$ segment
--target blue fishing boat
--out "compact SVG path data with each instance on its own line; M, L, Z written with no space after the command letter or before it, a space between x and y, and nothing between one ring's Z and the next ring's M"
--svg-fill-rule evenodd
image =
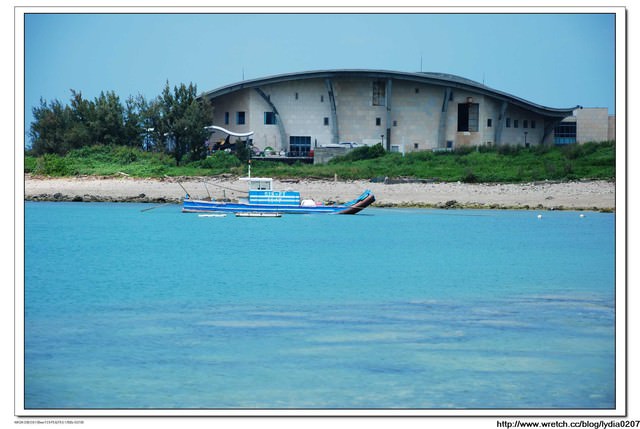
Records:
M273 178L255 178L249 177L240 179L248 182L248 198L235 202L191 199L188 193L183 201L182 211L186 213L220 212L233 213L275 213L298 214L310 214L314 213L325 214L355 214L367 207L375 201L374 195L368 190L364 191L360 196L353 200L343 204L324 204L308 199L302 199L299 192L290 190L282 191L273 190Z

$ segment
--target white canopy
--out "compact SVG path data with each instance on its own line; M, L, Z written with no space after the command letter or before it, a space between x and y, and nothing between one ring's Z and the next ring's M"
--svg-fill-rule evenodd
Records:
M236 137L248 137L254 134L253 130L247 133L241 133L233 132L224 128L218 126L212 125L209 126L205 127L206 130L211 131L220 131L229 135Z

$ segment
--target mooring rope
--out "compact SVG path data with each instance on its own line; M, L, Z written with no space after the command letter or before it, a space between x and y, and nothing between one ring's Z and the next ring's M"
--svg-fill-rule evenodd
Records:
M202 180L202 183L204 183L206 189L206 184L207 184L224 189L244 194L248 194L248 192L247 191L239 190L234 188L228 187L213 183ZM189 194L189 193L178 179L174 179L177 184L182 188L187 195ZM165 177L170 178L169 176L165 175Z
M247 194L249 193L246 191L236 189L220 185L217 184L204 181L203 182L203 183L218 187L223 189L230 190L236 192Z

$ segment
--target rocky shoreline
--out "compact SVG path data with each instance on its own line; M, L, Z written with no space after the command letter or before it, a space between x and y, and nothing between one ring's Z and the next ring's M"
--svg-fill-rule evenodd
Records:
M47 194L29 195L25 196L25 201L37 201L60 202L119 202L154 203L180 203L180 201L176 199L172 199L168 200L162 197L156 198L150 198L143 193L136 196L127 196L123 197L115 196L106 196L85 194L83 195L67 195L58 192L54 194Z
M610 212L615 211L616 183L607 181L543 182L519 184L489 184L437 183L418 181L383 182L369 181L348 181L301 179L297 180L274 180L274 188L279 190L292 189L298 190L305 197L328 203L349 201L366 189L370 189L376 197L374 207L423 208L457 209L461 208L490 209L584 210ZM104 177L86 176L67 178L34 177L25 174L24 187L24 197L26 201L170 203L179 204L187 192L194 198L236 199L245 195L246 184L235 177L195 177L152 179L143 179L127 177Z

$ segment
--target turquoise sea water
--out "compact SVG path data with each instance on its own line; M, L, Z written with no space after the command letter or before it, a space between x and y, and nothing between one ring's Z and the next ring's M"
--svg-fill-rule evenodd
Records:
M357 216L291 215L276 219L242 218L202 218L171 205L144 212L145 204L69 203L25 203L25 408L30 409L203 409L270 408L442 409L615 408L614 279L614 214L553 212L505 211L368 209Z

